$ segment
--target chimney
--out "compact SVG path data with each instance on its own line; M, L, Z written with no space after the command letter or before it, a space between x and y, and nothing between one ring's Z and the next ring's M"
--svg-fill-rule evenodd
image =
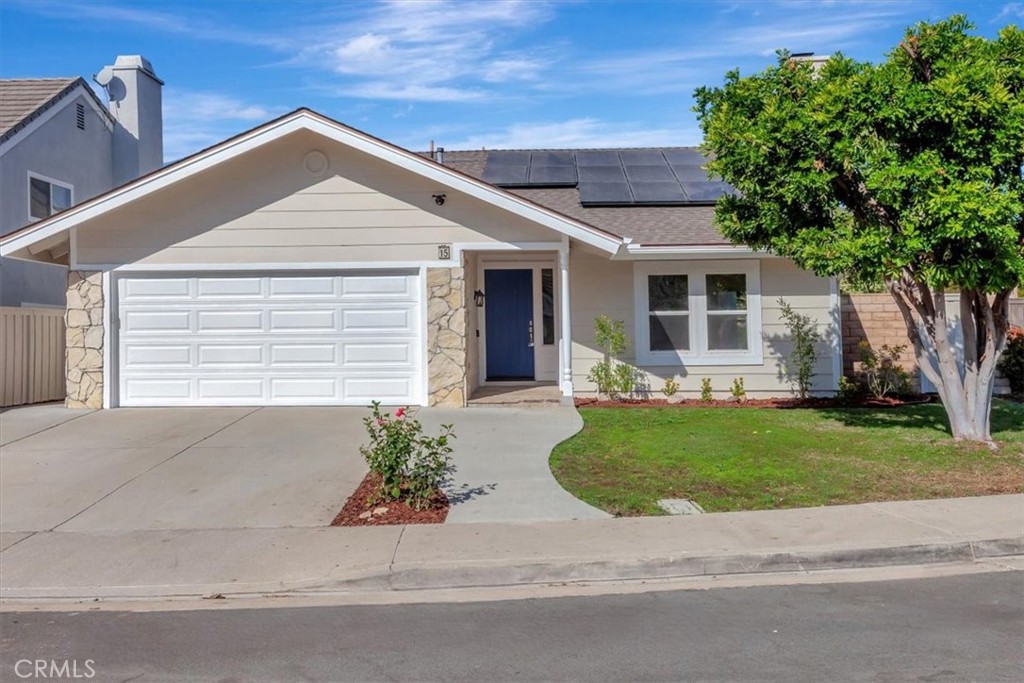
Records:
M108 96L108 109L116 122L113 141L114 184L121 184L163 166L162 82L156 75L149 61L140 55L121 55L116 58L114 65L105 67L94 78L98 84L104 87Z
M809 62L815 72L819 71L830 58L830 55L816 55L812 52L802 52L800 53L794 53L790 55L791 59L796 62Z

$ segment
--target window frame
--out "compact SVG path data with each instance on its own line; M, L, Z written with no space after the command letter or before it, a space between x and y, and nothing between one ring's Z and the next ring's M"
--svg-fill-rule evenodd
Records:
M69 191L70 195L69 208L75 205L75 190L73 184L43 175L35 172L28 171L26 181L26 197L27 201L26 210L28 221L33 222L44 220L58 213L53 210L53 195L51 189L50 196L50 212L48 216L42 217L37 217L32 214L32 180L35 179L48 183L51 187L55 185L63 188Z
M655 261L634 263L635 336L637 364L645 366L666 366L763 365L763 343L760 271L760 262L755 259L745 260L681 261ZM686 275L688 279L689 299L689 325L690 351L652 351L650 347L648 275ZM747 350L708 350L708 339L707 275L745 275L747 291Z

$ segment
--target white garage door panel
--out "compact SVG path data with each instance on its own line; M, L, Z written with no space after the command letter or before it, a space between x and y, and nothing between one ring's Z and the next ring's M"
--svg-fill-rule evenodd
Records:
M278 276L118 277L118 400L121 405L307 405L365 404L371 400L396 403L418 402L422 393L420 283L418 273L371 273L362 271L349 274Z

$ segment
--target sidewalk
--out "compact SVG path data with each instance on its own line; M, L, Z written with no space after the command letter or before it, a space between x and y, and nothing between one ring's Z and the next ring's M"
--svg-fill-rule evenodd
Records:
M4 533L0 539L0 595L3 599L171 597L338 591L428 589L678 577L922 564L1024 554L1024 494L973 498L885 503L774 511L722 513L694 516L523 523L357 528L224 529L95 533L74 532Z

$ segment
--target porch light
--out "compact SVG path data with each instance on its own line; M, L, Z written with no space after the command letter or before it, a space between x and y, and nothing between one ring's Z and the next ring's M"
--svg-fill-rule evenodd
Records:
M474 299L475 305L479 308L484 306L485 295L484 292L478 289L479 290L475 290L473 295Z

